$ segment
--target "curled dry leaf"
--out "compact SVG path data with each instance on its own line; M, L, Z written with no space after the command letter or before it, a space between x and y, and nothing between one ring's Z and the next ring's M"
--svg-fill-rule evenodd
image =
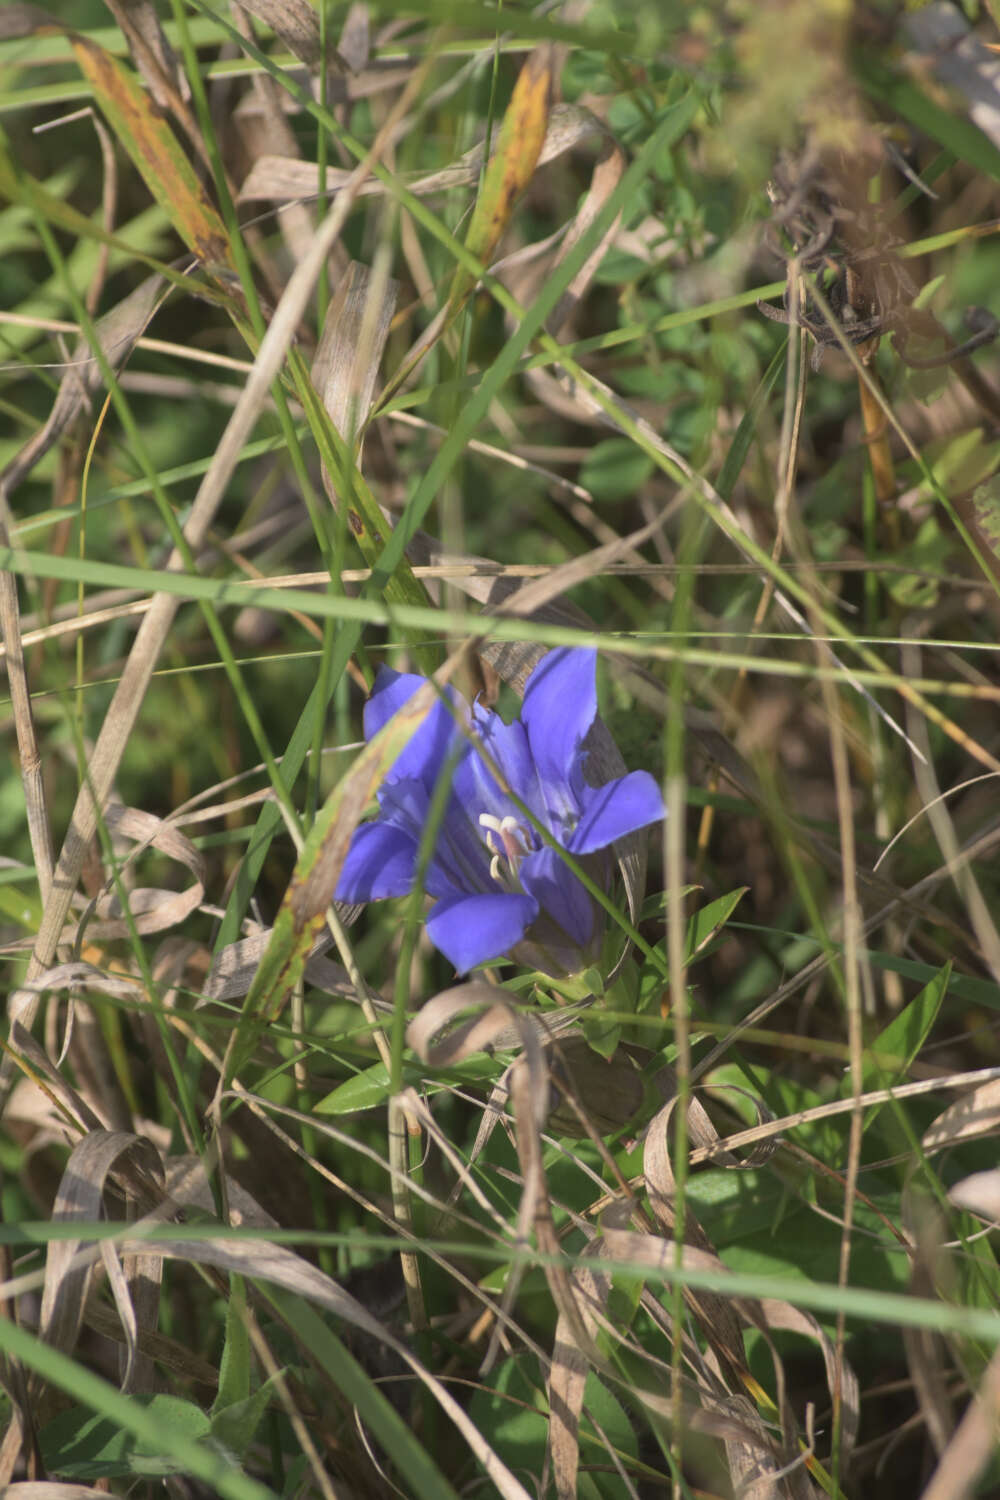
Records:
M87 936L94 939L111 939L129 937L132 924L141 935L162 931L178 925L199 907L204 898L204 862L194 845L171 824L140 810L112 805L105 810L105 821L110 833L136 842L139 847L131 853L126 864L126 870L145 850L152 849L187 868L194 881L185 891L177 892L154 888L135 888L127 893L131 923L122 916L118 893L107 890L90 905L98 920L84 920Z
M675 1075L665 1067L657 1076L659 1086L671 1095L649 1125L644 1148L643 1171L650 1204L659 1225L669 1234L674 1230L676 1188L668 1126L677 1101ZM745 1372L746 1365L740 1326L729 1300L701 1289L687 1288L684 1294L715 1351L738 1378ZM688 1147L715 1147L720 1138L699 1099L692 1097L687 1104ZM688 1203L684 1217L685 1249L690 1246L713 1255L715 1250ZM729 1153L719 1151L719 1164L737 1168L742 1164Z
M96 1222L103 1217L104 1199L111 1180L127 1201L145 1210L163 1201L164 1180L162 1159L149 1141L135 1134L95 1129L74 1147L61 1180L52 1213L53 1222ZM39 1329L41 1339L66 1353L72 1352L78 1337L95 1268L93 1256L78 1254L85 1244L82 1239L53 1240L48 1244ZM147 1247L131 1247L126 1270L117 1266L116 1252L110 1242L101 1241L101 1257L112 1272L112 1282L122 1319L126 1342L125 1375L129 1379L140 1373L149 1373L145 1366L137 1366L137 1331L155 1328L161 1258ZM111 1217L121 1217L120 1209Z
M55 966L43 972L35 979L19 987L8 1000L8 1013L14 1023L18 1023L23 1016L33 1014L39 999L45 993L86 990L133 1002L148 1003L148 997L143 987L135 981L122 976L108 974L90 963L78 961ZM15 1051L24 1052L24 1039L31 1040L27 1032L22 1031L20 1039L15 1042ZM62 1084L61 1076L53 1070L56 1079Z
M533 1067L542 1069L540 1028L535 1020L515 1008L505 992L483 981L472 980L436 995L424 1005L407 1027L406 1042L423 1062L434 1068L451 1066L476 1053L499 1047L518 1045L525 1049Z

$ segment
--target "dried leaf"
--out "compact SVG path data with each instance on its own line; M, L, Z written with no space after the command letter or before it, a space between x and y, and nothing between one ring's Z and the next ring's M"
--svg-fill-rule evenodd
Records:
M267 928L227 946L216 954L197 1004L201 1006L213 1001L226 1001L243 997L248 993L270 940L273 929ZM314 943L306 960L305 979L317 988L349 999L358 999L346 970L323 957L331 941L329 934L320 934Z
M316 197L320 191L320 173L317 164L290 157L265 154L255 161L239 192L238 202L262 199L277 202ZM606 128L596 116L580 105L558 104L552 107L544 140L535 168L545 165L594 135L607 133ZM399 174L399 180L413 195L422 196L477 183L481 175L484 152L483 145L477 145L451 165L430 174ZM327 166L323 180L327 194L336 193L352 176L351 170ZM382 196L391 191L383 180L374 178L360 186L357 196ZM608 178L601 176L601 190Z
M971 1174L953 1185L948 1191L949 1201L959 1208L991 1221L1000 1222L1000 1169L995 1168Z
M548 1386L550 1418L549 1431L549 1451L559 1500L576 1500L579 1464L579 1423L587 1378L592 1362L587 1350L580 1347L575 1337L572 1320L561 1313L557 1321ZM584 1264L577 1264L569 1275L578 1316L592 1341L600 1323L595 1311L606 1307L612 1284L610 1273L593 1271ZM592 1247L598 1255L602 1248L600 1240L594 1240Z
M375 384L396 302L398 282L375 278L366 267L353 260L341 279L330 302L311 372L313 383L332 422L344 439L357 445L356 462L360 463L360 438L370 411ZM329 489L333 480L324 467L324 479Z
M435 1068L451 1067L478 1052L514 1045L523 1046L535 1068L542 1067L540 1028L536 1020L515 1008L506 992L482 981L471 980L434 996L424 1004L407 1028L406 1043L424 1063ZM458 1025L458 1018L471 1012L475 1014Z

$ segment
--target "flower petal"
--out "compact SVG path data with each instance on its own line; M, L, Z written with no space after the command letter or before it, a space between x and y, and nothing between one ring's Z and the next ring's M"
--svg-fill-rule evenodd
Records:
M420 780L430 794L458 734L454 715L444 703L438 702L431 709L426 719L397 758L386 778L388 783L404 779ZM378 673L372 693L365 706L363 720L366 740L371 740L428 680L415 674L401 674L383 666ZM451 689L445 690L459 717L468 718L468 710L460 696Z
M584 788L583 795L584 811L568 845L573 854L587 854L604 848L616 840L662 819L666 811L659 785L647 771L637 771L597 788Z
M537 901L539 905L573 941L583 947L589 943L594 931L595 917L594 904L589 894L577 878L553 849L546 847L529 855L521 866L519 874L522 885Z
M508 726L495 714L476 705L473 709L473 727L486 753L497 766L506 783L519 798L527 803L536 816L545 817L538 779L524 727L517 720ZM479 817L484 813L500 818L518 815L515 805L501 789L475 745L467 745L455 770L454 797L471 824L479 831L478 836L483 839Z
M409 892L413 884L417 843L408 833L379 821L360 826L355 832L335 892L335 899L352 903L402 896Z
M431 941L452 963L459 973L464 973L481 963L508 953L518 942L539 911L537 903L531 896L499 892L495 894L448 897L438 902L428 918L427 931Z
M589 648L551 650L536 666L526 685L522 714L531 750L538 772L548 812L556 821L552 830L558 832L558 823L577 811L575 793L580 782L581 746L597 715L596 674L596 652Z

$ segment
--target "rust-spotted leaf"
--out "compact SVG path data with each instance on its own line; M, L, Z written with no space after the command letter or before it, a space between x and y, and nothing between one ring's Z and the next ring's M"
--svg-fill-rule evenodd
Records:
M107 118L157 202L162 206L178 233L202 263L233 267L225 226L201 186L192 167L167 122L157 114L154 105L133 74L105 50L87 38L74 33L71 42L79 64Z

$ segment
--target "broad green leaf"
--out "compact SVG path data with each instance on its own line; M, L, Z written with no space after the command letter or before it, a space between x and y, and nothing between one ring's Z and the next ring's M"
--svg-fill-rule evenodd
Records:
M177 1437L189 1442L208 1437L210 1430L210 1420L199 1407L172 1395L158 1394L130 1398L155 1420L162 1442L124 1430L110 1418L91 1414L87 1408L75 1406L61 1413L43 1429L40 1438L46 1469L68 1478L89 1479L130 1475L152 1477L185 1471L185 1464L171 1453L170 1438Z

